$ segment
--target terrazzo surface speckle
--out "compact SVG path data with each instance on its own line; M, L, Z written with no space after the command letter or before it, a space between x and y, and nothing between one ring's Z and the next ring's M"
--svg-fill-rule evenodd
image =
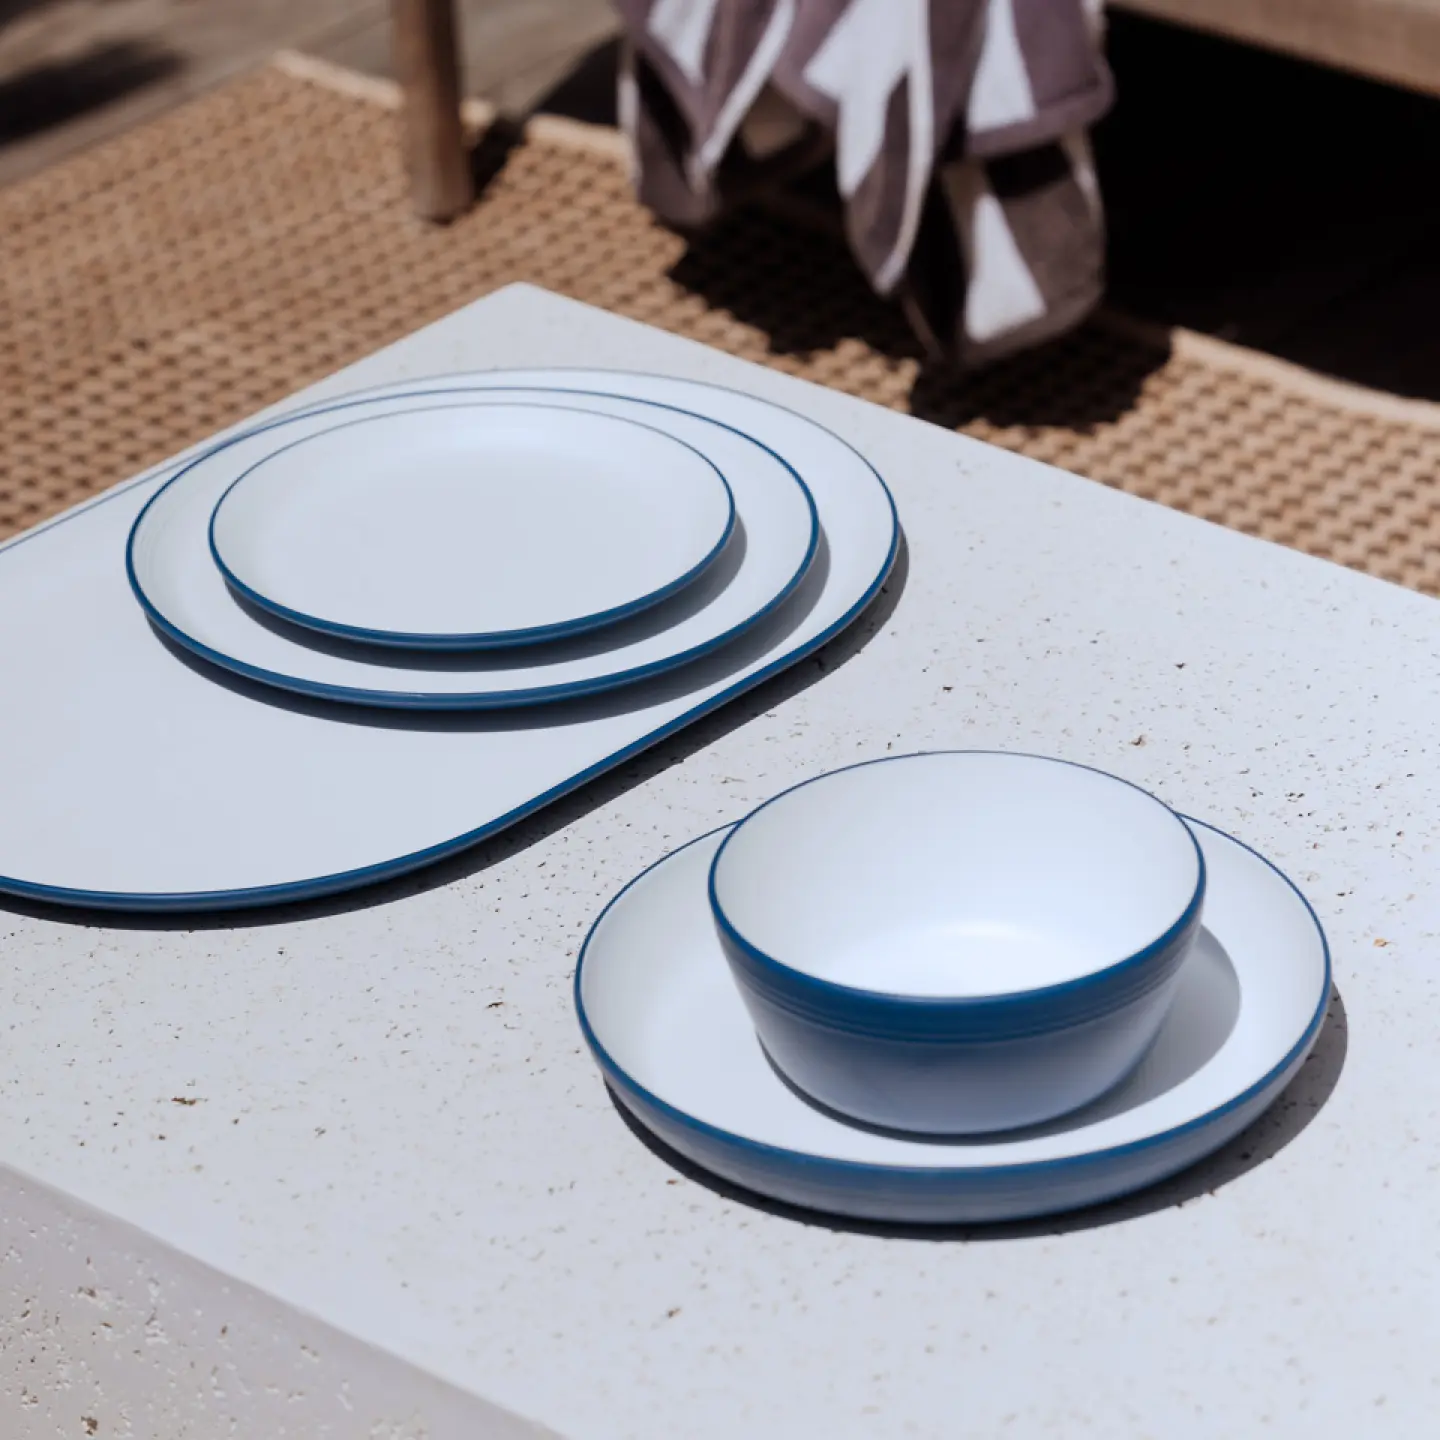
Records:
M1024 459L524 287L512 286L306 394L461 368L562 363L649 369L731 384L805 411L861 448L893 487L909 547L884 599L828 651L473 852L379 890L261 915L152 922L0 909L4 1048L0 1077L0 1155L5 1165L134 1228L297 1313L326 1323L485 1401L573 1437L903 1436L1418 1435L1440 1404L1440 1236L1434 883L1440 610L1435 601L1149 504ZM840 1226L752 1205L669 1166L623 1123L582 1046L569 990L579 943L608 896L663 853L804 777L860 758L947 745L1049 752L1118 772L1261 849L1304 887L1329 931L1338 993L1316 1052L1275 1110L1213 1160L1151 1192L1075 1218L931 1236Z

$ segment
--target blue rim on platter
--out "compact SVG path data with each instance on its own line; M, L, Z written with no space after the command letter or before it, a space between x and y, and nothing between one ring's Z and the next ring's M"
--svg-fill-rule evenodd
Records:
M745 431L680 407L608 391L555 389L542 384L529 385L463 386L360 397L290 413L228 438L189 461L157 490L135 518L126 547L126 570L131 589L152 624L177 643L216 666L262 684L319 699L382 708L433 711L504 709L596 695L653 678L710 654L737 639L775 611L801 584L817 551L820 537L818 514L808 486L784 457ZM567 394L625 401L692 416L739 435L773 457L789 473L804 498L810 518L810 539L802 560L786 584L769 602L728 630L682 652L592 680L514 690L440 694L430 692L375 690L306 680L235 659L193 637L165 617L147 597L137 575L134 559L135 540L151 508L198 464L240 442L284 425L377 403L473 393L500 394L517 392Z
M690 1151L727 1156L731 1173L711 1172L769 1198L757 1183L747 1186L731 1177L747 1171L758 1179L777 1175L794 1180L787 1188L816 1198L784 1202L823 1214L843 1214L862 1219L880 1219L866 1203L876 1198L913 1197L901 1224L924 1212L929 1201L941 1212L959 1193L1013 1204L1016 1185L1057 1182L1048 1199L995 1215L997 1220L1029 1218L1116 1199L1159 1182L1198 1161L1259 1117L1292 1077L1309 1052L1325 1020L1333 983L1331 952L1323 926L1306 896L1284 871L1257 850L1215 826L1182 815L1189 827L1200 826L1248 853L1274 873L1299 900L1314 927L1321 946L1323 970L1317 1003L1299 1038L1261 1077L1222 1103L1173 1127L1120 1144L1070 1156L992 1166L929 1167L879 1164L828 1157L755 1140L704 1121L666 1101L633 1078L608 1052L590 1023L583 1000L583 977L588 948L610 910L656 868L728 827L720 826L667 853L633 878L608 902L588 932L577 961L572 994L582 1034L607 1082L661 1139L708 1170ZM1086 1190L1088 1181L1133 1157L1149 1157L1229 1118L1241 1121L1204 1151L1129 1181L1116 1177L1097 1198ZM955 1223L939 1214L917 1223ZM1066 1193L1061 1187L1068 1180L1076 1189Z
M994 749L917 751L880 757L811 776L769 798L734 825L712 859L707 878L707 898L718 929L752 979L774 1003L811 1020L858 1034L905 1040L1003 1040L1042 1034L1096 1015L1109 1014L1167 981L1188 954L1188 936L1199 924L1208 879L1203 851L1184 818L1142 786L1100 768L1053 756ZM1197 869L1194 888L1181 914L1166 930L1133 953L1088 974L1030 990L969 997L907 995L851 986L803 972L758 948L733 925L716 892L716 872L732 840L748 822L787 796L836 775L928 755L1006 755L1064 765L1102 776L1146 796L1172 816L1194 849Z
M401 876L453 856L498 833L686 727L814 653L849 627L880 593L898 557L901 531L893 495L877 470L864 455L835 432L795 410L767 399L760 402L817 427L854 455L871 474L885 500L890 516L890 542L873 578L856 600L830 625L704 701L501 816L454 837L383 862L292 882L232 890L185 892L103 892L40 884L0 875L0 891L24 899L67 906L150 913L243 909L322 898ZM0 546L0 555L156 479L147 472ZM172 480L197 459L258 430L331 407L320 401L285 413L263 427L252 427L184 461ZM752 400L760 399L735 388L683 377L658 376L648 372L615 372L644 379L667 381L679 378L684 384ZM440 385L446 376L431 376L409 381L380 382L368 389L390 398L408 398L413 392L395 387ZM656 401L639 401L673 413L696 414L682 406ZM747 432L706 416L698 417L751 441ZM533 385L483 387L487 393L545 388ZM134 588L128 543L125 563ZM591 367L570 367L577 373L595 373ZM584 394L609 392L562 390L556 393ZM563 373L567 367L543 367L553 373Z
M268 597L240 578L226 563L216 539L216 526L223 504L254 472L277 456L317 438L314 434L290 442L252 464L228 485L216 503L206 530L211 557L229 586L251 604L296 626L352 641L399 648L446 650L487 650L534 644L582 635L639 614L678 594L701 576L715 562L732 537L736 522L736 507L729 482L719 466L692 445L644 423L621 416L613 417L618 423L660 434L699 458L714 472L725 492L727 511L722 533L706 554L687 570L655 590L614 607L580 617L522 629L466 634L435 634L399 632L346 624L303 612ZM584 414L600 413L557 404L515 401L515 407ZM362 418L344 422L316 434L325 435L374 420Z

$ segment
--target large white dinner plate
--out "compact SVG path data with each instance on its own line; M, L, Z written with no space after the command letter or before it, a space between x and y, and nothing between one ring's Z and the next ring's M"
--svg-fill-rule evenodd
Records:
M128 592L124 540L137 514L168 477L147 475L0 547L0 613L26 616L26 623L0 627L0 740L11 757L0 814L0 891L63 903L138 909L231 908L335 892L419 867L505 827L801 659L849 624L878 592L895 559L899 531L890 494L869 464L844 441L797 414L759 399L703 383L604 371L488 372L392 385L369 393L398 395L450 385L570 386L642 399L650 423L682 422L696 409L711 418L686 428L714 439L700 448L717 457L726 438L772 446L807 476L823 523L825 541L796 593L745 636L682 671L604 696L533 711L437 715L325 705L239 682L160 639Z
M314 635L246 609L228 588L208 549L209 516L233 480L281 446L314 436L343 421L484 405L490 385L411 387L404 395L351 397L241 433L188 464L152 498L134 524L126 555L132 585L149 618L169 637L207 660L248 679L312 697L386 707L448 710L503 708L598 694L676 669L726 645L774 611L799 584L816 550L819 528L812 495L782 455L696 415L663 412L625 395L564 392L539 384L494 394L490 403L510 405L517 399L559 401L584 411L643 420L697 448L726 475L737 518L724 552L690 585L667 601L596 632L533 646L478 653L404 652Z
M720 948L707 898L708 867L729 829L713 832L668 855L614 898L587 937L576 973L576 1003L583 1031L613 1091L641 1124L699 1167L758 1194L806 1208L883 1222L968 1223L1018 1219L1098 1203L1154 1183L1209 1154L1251 1123L1276 1098L1304 1060L1320 1031L1330 991L1330 956L1318 919L1293 883L1250 848L1208 825L1189 821L1204 853L1209 880L1203 936L1187 964L1171 1013L1148 1056L1126 1082L1079 1112L1028 1130L961 1141L895 1135L848 1124L803 1100L781 1080L764 1056Z
M554 404L490 403L351 418L280 446L234 479L212 512L209 535L215 561L233 588L259 607L297 624L349 639L413 648L484 648L528 644L591 631L647 609L685 588L718 556L733 530L735 507L725 476L700 452L651 425Z

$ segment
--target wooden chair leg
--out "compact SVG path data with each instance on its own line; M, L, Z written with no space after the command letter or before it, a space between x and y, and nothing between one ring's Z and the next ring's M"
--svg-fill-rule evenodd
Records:
M413 208L421 217L435 221L448 221L467 210L475 195L460 119L460 82L454 0L391 0L394 71L404 94L404 154Z

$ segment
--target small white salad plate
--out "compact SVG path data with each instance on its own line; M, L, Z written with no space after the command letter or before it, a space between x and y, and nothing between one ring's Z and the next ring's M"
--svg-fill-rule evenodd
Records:
M3 710L4 742L26 762L9 773L0 818L0 891L61 904L148 911L238 908L331 894L416 869L476 843L659 741L815 651L858 617L883 585L898 552L899 530L892 498L871 465L842 439L799 414L746 394L700 382L603 370L472 372L375 388L364 394L406 397L416 389L492 387L622 393L636 403L632 413L695 444L731 478L750 470L792 484L770 451L783 453L811 484L825 544L791 598L739 639L679 672L564 707L440 716L412 711L371 712L310 703L233 680L161 640L131 595L121 557L131 524L176 468L154 470L0 546L0 611L38 617L36 624L0 626L0 669L9 693L25 699ZM228 605L236 607L206 552L202 523L198 549Z
M499 403L394 413L350 420L279 446L233 481L213 511L209 539L216 563L232 586L251 603L294 623L347 639L415 648L490 648L546 641L593 630L646 610L682 590L719 556L733 529L735 510L729 485L714 464L692 447L648 424L551 404Z
M1309 1053L1323 1022L1330 989L1330 956L1319 922L1298 889L1267 860L1215 828L1190 820L1209 874L1204 930L1186 965L1168 1017L1144 1061L1118 1087L1078 1112L1027 1129L965 1140L919 1138L850 1124L802 1099L767 1062L729 971L706 898L708 870L729 829L713 832L674 852L629 884L602 913L583 946L576 976L576 1004L583 1032L613 1092L644 1127L703 1170L758 1194L804 1208L884 1222L967 1223L1015 1220L1094 1204L1142 1188L1193 1164L1248 1126L1279 1094Z
M285 445L317 436L344 422L422 414L430 424L448 407L474 411L490 402L512 408L517 399L563 404L576 410L649 423L713 459L713 431L704 420L627 398L537 388L494 390L439 385L431 391L417 384L407 394L346 399L269 424L222 443L180 470L151 500L133 525L126 556L131 587L151 621L169 638L213 663L251 680L309 696L386 707L422 709L489 709L577 698L635 683L696 660L736 639L782 603L801 582L819 545L819 524L812 496L789 462L757 445L739 470L722 465L736 508L734 528L721 554L689 585L666 601L596 632L538 645L487 652L408 652L315 634L244 606L228 587L208 548L209 517L232 482Z

